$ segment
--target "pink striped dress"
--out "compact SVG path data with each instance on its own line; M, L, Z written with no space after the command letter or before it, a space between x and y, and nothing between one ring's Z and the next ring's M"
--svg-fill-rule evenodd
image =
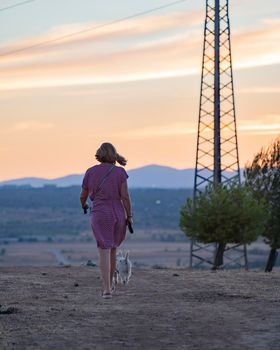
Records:
M112 163L102 163L89 168L86 172L83 180L82 187L89 192L89 198L93 200L90 218L91 225L98 247L102 249L116 248L121 244L125 237L126 233L126 217L124 208L121 199L121 187L123 182L127 180L128 176L124 168L115 165L95 197L94 193L103 178L112 166Z

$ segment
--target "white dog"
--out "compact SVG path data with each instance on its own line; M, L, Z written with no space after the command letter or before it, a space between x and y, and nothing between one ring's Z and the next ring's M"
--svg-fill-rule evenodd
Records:
M127 251L124 257L122 251L117 252L116 261L116 270L114 276L113 285L115 285L119 283L119 281L125 285L128 284L130 278L132 273L132 264L130 260L129 259L129 252Z

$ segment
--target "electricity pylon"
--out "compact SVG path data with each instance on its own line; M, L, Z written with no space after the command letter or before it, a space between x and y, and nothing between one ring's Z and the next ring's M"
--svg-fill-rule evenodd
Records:
M229 11L228 0L206 0L206 15L204 29L204 36L203 53L198 126L196 161L194 188L194 203L197 194L203 190L208 183L223 184L235 180L240 181L240 174L236 122L231 50L230 34ZM206 264L213 264L217 245L213 244L207 245L192 241L190 255L190 267L198 266L202 266ZM224 259L225 261L224 266L233 265L243 266L247 269L247 257L246 246L237 245L228 245L225 250Z

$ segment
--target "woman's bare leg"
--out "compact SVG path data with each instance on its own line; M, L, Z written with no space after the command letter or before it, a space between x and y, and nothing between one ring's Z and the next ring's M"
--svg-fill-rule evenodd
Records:
M110 257L111 268L110 271L110 283L112 287L113 277L115 272L116 266L116 254L117 248L111 248Z
M99 261L101 274L103 282L104 292L105 293L111 293L110 274L110 249L103 249L99 248Z

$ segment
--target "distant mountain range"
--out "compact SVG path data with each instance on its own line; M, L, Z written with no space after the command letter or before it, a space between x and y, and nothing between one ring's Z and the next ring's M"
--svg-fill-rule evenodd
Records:
M194 169L183 169L181 170L170 167L157 165L150 165L138 168L127 171L129 178L129 187L134 188L192 188L194 180ZM60 187L66 187L76 185L81 185L83 174L73 174L53 179L49 179L32 177L21 178L0 182L0 186L5 186L10 185L21 186L42 187L46 185L54 185Z

